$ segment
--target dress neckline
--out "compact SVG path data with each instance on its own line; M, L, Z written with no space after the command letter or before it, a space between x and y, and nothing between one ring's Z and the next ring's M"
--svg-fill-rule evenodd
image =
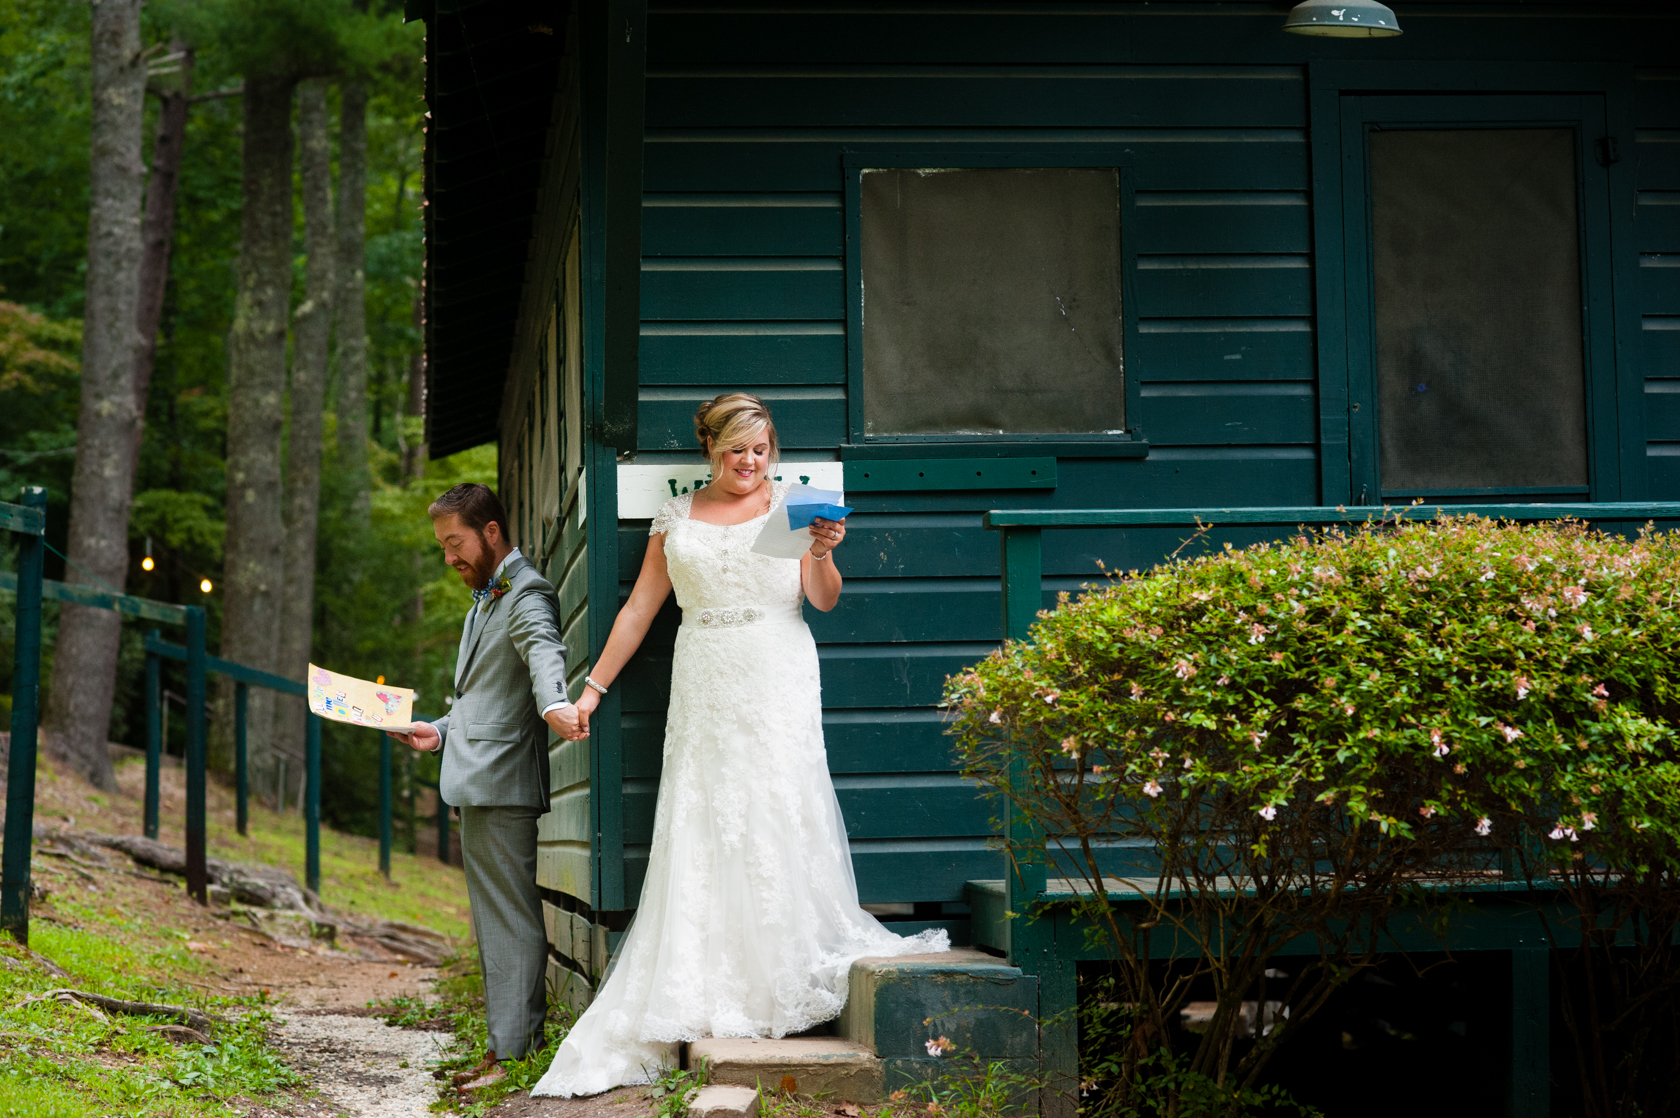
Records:
M775 487L777 483L771 480L771 502L769 507L762 513L748 520L729 524L718 524L697 519L692 515L695 493L689 493L689 503L683 517L684 521L713 527L728 528L739 527L752 524L769 516L774 510L778 496Z

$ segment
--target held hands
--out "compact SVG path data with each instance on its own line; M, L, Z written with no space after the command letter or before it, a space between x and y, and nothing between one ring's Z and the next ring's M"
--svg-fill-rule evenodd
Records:
M430 752L437 750L441 744L436 728L429 723L419 722L411 733L400 733L392 732L388 735L419 751Z
M557 735L566 740L582 740L589 736L588 721L599 702L599 696L592 688L586 688L577 703L551 711L544 718Z
M814 560L824 560L845 538L845 520L836 521L814 518L810 528L810 532L814 542L809 552Z

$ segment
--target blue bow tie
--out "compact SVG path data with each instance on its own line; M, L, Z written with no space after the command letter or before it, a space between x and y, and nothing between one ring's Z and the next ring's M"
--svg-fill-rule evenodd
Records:
M475 606L480 605L492 597L492 587L472 590L472 594Z

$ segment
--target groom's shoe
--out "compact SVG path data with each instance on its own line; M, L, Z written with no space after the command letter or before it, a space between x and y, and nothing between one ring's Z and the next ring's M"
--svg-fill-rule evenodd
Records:
M498 1066L497 1057L493 1051L486 1054L479 1064L468 1070L455 1073L451 1078L452 1085L458 1088L462 1088L467 1084L484 1076Z
M459 1092L464 1095L473 1093L497 1084L507 1077L506 1068L497 1062L488 1071L474 1079L458 1087Z

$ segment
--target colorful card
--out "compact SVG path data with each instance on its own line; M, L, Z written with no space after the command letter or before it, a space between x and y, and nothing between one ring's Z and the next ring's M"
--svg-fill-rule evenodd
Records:
M308 668L308 700L310 710L321 717L340 722L401 733L411 732L414 727L412 709L415 690L365 680L338 673L310 664Z

